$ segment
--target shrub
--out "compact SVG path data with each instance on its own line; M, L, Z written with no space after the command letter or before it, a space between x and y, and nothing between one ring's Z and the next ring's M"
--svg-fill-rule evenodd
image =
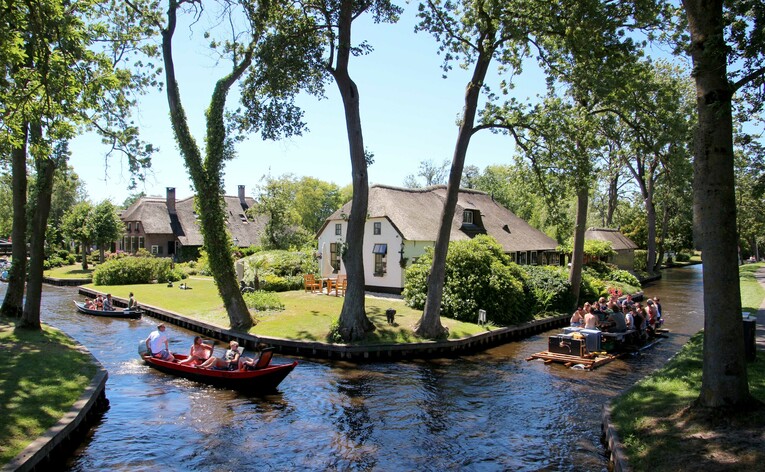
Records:
M487 319L498 325L506 325L515 324L530 319L533 314L527 307L527 298L523 289L523 273L519 267L513 263L494 239L488 236L480 235L471 240L454 242L450 244L447 256L445 282L441 310L442 316L475 323L479 309L486 309ZM429 250L407 270L404 297L407 305L422 310L426 298L427 282L427 273L432 263L433 249Z
M633 267L636 272L645 272L647 269L647 250L634 250L634 262Z
M56 256L63 260L67 260L70 255L69 251L65 249L60 249L56 251Z
M675 257L675 260L678 262L689 262L691 257L687 254L685 253L677 253Z
M298 289L302 287L303 283L302 274L318 272L318 264L311 250L302 251L270 250L258 252L241 260L244 266L244 274L243 281L250 286L254 285L255 277L259 280L261 289L272 291L282 291Z
M568 311L573 303L573 297L570 290L571 285L568 280L567 270L561 267L545 266L521 266L525 274L525 287L530 296L530 301L533 313L544 311L550 311L561 312Z
M284 310L284 305L275 293L262 291L255 291L257 292L245 293L243 296L247 306L252 309L259 311L274 310Z
M61 267L65 264L65 260L64 260L56 255L49 257L49 259L44 262L48 262L49 268Z
M602 280L598 276L597 272L588 268L585 268L582 273L582 282L579 297L580 301L590 301L597 300L599 297L608 295L608 285Z
M150 283L155 280L161 283L180 280L182 276L182 272L172 269L172 261L167 258L141 257L126 257L109 260L98 266L93 273L93 281L95 285L121 285Z
M303 287L303 280L302 276L287 277L283 277L271 274L267 274L260 278L259 278L261 290L273 292L280 292L299 289Z
M611 271L605 279L608 280L622 283L627 284L638 287L640 286L640 282L634 275L627 271L619 269L614 269L616 270Z

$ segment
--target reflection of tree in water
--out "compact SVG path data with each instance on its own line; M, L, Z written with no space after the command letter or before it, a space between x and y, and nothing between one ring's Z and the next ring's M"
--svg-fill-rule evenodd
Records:
M333 404L336 410L333 415L335 419L334 424L338 433L332 440L332 449L338 452L326 466L333 469L355 469L368 470L374 468L377 464L377 446L369 444L374 432L374 421L371 416L366 402L375 396L374 387L375 383L369 375L360 374L346 377L343 382L339 383L337 388L340 398Z

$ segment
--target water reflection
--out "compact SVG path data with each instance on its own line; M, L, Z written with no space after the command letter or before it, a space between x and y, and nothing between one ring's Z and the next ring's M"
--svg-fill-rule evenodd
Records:
M137 360L136 344L155 328L151 318L131 321L90 317L75 313L71 300L78 297L72 289L45 288L42 320L58 327L86 345L110 372L106 392L112 406L65 468L76 471L107 470L412 470L523 470L578 471L605 470L607 461L600 440L600 416L603 403L661 364L703 326L701 302L701 267L667 271L663 280L645 288L647 293L660 296L672 335L644 354L613 362L591 373L525 360L530 354L546 349L548 332L460 359L360 365L303 360L274 395L262 397L249 396L180 379L150 369ZM171 349L186 352L194 333L170 326Z

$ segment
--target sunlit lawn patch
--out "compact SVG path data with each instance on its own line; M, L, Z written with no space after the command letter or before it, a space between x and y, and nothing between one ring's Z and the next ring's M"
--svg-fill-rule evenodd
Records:
M332 322L339 317L344 298L301 291L281 292L277 294L286 309L280 311L252 312L257 322L251 333L264 336L298 340L326 342ZM229 321L212 279L195 277L185 281L191 289L180 291L178 282L171 287L161 284L114 286L87 286L99 291L111 293L115 296L126 298L132 290L138 302L172 311L211 324L228 327ZM422 340L413 335L412 327L420 318L421 312L407 307L402 300L369 296L366 299L366 313L376 327L376 331L370 334L363 344L416 342ZM450 339L461 338L491 330L474 324L443 318L442 322L450 331ZM390 307L397 311L394 325L387 325L385 311Z
M83 270L81 264L76 264L53 268L44 272L44 276L48 277L64 279L84 279L91 278L94 270L93 265L89 265L89 269Z

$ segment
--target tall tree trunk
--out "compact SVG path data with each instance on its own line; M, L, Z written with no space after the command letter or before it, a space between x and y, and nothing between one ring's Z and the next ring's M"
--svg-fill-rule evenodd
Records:
M12 264L9 273L8 287L0 310L4 315L12 317L21 317L23 312L23 301L26 279L27 255L26 239L27 219L26 213L27 191L27 173L26 164L27 156L28 124L24 122L22 130L21 144L12 150L12 202L13 210L12 243Z
M88 251L88 242L83 240L80 244L81 244L82 268L83 270L87 270L89 266L88 265L87 253Z
M694 182L694 226L696 238L703 251L705 329L703 353L703 367L701 391L696 403L699 407L746 409L753 403L748 386L740 309L741 305L737 253L736 214L734 176L733 131L731 111L732 88L727 77L727 56L724 31L723 0L683 0L689 24L699 123L695 139Z
M587 218L587 213L589 201L589 189L586 184L580 184L577 189L577 208L571 265L569 275L569 281L571 288L572 300L574 300L574 306L579 306L579 295L581 288L584 253L584 246Z
M231 73L217 82L206 115L207 124L206 157L203 162L201 151L191 134L182 104L174 67L172 48L172 40L177 22L177 10L180 6L178 0L168 0L168 28L162 31L162 50L166 79L166 91L173 131L196 191L200 226L210 261L210 268L228 315L232 330L248 331L254 323L239 288L230 247L230 238L226 231L226 218L222 198L223 192L222 177L224 162L226 131L224 117L226 97L231 87L244 73L252 60L252 50L247 51Z
M448 331L442 325L440 321L441 304L445 279L445 269L453 218L459 195L459 189L470 139L474 130L475 119L481 88L484 82L492 57L491 52L481 50L477 58L472 78L466 87L465 102L461 124L458 133L446 193L446 197L441 215L439 228L436 239L432 266L428 281L428 290L423 314L417 324L415 331L417 335L425 338L434 339L444 336Z
M608 194L608 204L605 226L610 229L613 223L613 218L618 202L618 174L614 177L613 177L609 183Z
M33 192L36 197L32 219L29 265L29 282L27 286L27 295L24 305L24 313L22 317L20 326L30 329L40 329L40 303L42 299L43 265L45 261L45 231L48 225L48 215L50 214L51 196L53 192L53 175L57 166L57 159L52 156L34 158L37 172L37 178L35 182L35 192ZM38 129L32 135L42 135L41 126L35 125Z
M647 236L647 263L646 268L650 274L654 274L656 267L656 211L653 199L652 193L644 195L644 201L646 210Z
M666 241L668 234L668 226L669 214L666 202L662 206L662 216L661 235L660 242L658 246L658 250L656 267L656 271L660 270L662 262L664 259L666 248Z
M351 26L353 18L353 0L342 0L339 21L339 41L337 66L330 70L337 85L343 101L352 170L352 178L353 194L346 236L346 246L342 257L346 269L348 284L339 320L339 333L345 341L362 340L368 333L376 328L367 317L365 311L365 278L363 260L363 247L364 229L368 207L368 197L369 193L367 167L360 116L359 96L357 87L349 75L348 66L351 54Z

